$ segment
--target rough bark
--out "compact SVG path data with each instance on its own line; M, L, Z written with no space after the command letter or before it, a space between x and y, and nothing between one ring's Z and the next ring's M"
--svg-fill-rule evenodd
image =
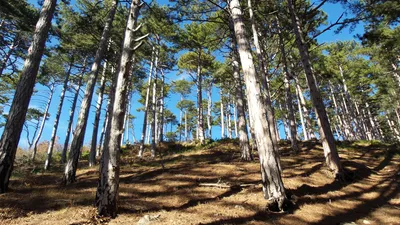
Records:
M140 7L140 0L133 0L131 6L124 37L122 53L120 63L118 70L118 76L114 98L113 109L111 117L111 131L109 141L105 142L103 155L102 156L102 162L100 166L100 177L96 195L96 203L98 214L104 216L116 217L118 206L119 178L120 142L122 136L123 119L126 109L126 94L129 88L129 83L131 75L130 71L132 60L135 29Z
M64 100L66 91L68 87L69 76L70 76L72 68L72 62L69 66L68 70L65 77L62 90L60 96L60 100L57 111L56 117L54 123L51 139L48 148L47 153L47 157L45 162L44 169L47 170L49 169L52 159L53 148L55 143L58 126L62 110Z
M201 54L201 50L199 50L197 62L197 72L196 76L197 78L197 102L198 106L197 111L198 115L197 126L197 131L198 139L200 142L200 144L204 144L205 138L204 139L205 134L204 127L203 113L202 102L202 73Z
M0 194L7 192L9 181L12 171L16 152L29 104L33 91L39 67L44 50L51 22L56 5L56 0L44 0L38 21L36 25L32 40L20 77L9 112L8 119L4 127L3 133L0 140Z
M106 79L107 61L105 61L103 65L103 70L101 79L100 84L98 97L97 101L96 108L95 116L93 126L92 137L90 150L89 161L89 167L95 166L96 162L96 156L97 142L98 130L100 121L101 111L103 100L104 91L105 89Z
M246 85L248 105L252 122L256 136L256 140L260 161L264 196L269 202L270 207L276 206L280 209L283 209L287 199L281 176L281 169L279 156L277 147L274 143L270 128L268 127L274 124L270 124L266 118L267 110L264 104L264 100L261 96L259 84L257 77L249 42L248 41L241 8L238 0L229 1L229 7L231 11L231 16L233 21L236 39L238 43L238 49L243 70Z
M46 106L45 110L38 133L35 139L33 146L33 150L31 158L32 161L34 161L36 156L37 151L37 147L45 126L49 111L50 106L54 92L55 84L54 82L53 84L51 84L49 96Z
M241 159L245 161L249 161L254 160L250 150L249 140L245 115L244 96L242 86L242 79L240 75L240 70L238 58L237 45L235 36L233 26L231 27L232 51L232 58L233 74L235 81L235 90L236 104L238 120L238 125L239 143L241 151Z
M336 177L343 176L343 170L337 150L334 141L334 137L330 126L325 108L320 91L316 83L316 80L313 72L309 54L307 44L304 39L303 32L298 18L295 12L292 0L288 0L288 5L291 16L292 23L294 31L296 38L296 42L299 50L307 81L310 91L311 99L315 108L318 117L318 121L320 137L323 146L326 162L329 168L335 173Z
M109 118L109 114L108 109L107 111L106 109L106 114L104 119L101 133L99 143L99 148L98 148L96 153L96 157L99 157L101 155L103 147L103 142ZM107 109L110 107L110 99L109 97L106 108Z
M67 164L66 163L62 184L67 185L75 182L75 177L79 159L80 152L83 144L87 123L92 99L95 86L99 71L99 67L107 48L108 43L114 17L116 13L117 6L118 0L113 0L110 10L107 17L100 41L89 76L86 86L84 97L82 101L77 124L74 132Z

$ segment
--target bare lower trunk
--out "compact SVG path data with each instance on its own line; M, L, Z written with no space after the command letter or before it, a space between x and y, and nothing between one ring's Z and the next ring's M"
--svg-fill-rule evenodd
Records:
M308 134L304 119L303 111L301 105L300 100L298 96L298 92L296 88L297 103L298 105L298 110L301 122L302 127L302 131L304 139L305 140L309 140Z
M185 140L187 143L188 139L188 132L187 117L187 113L186 110L184 114L185 118Z
M197 101L198 107L197 111L198 115L197 128L197 133L200 144L204 144L205 139L204 136L205 135L204 128L203 112L202 103L202 76L201 57L201 52L200 50L198 54L197 69Z
M239 143L241 151L241 159L245 161L249 161L254 160L250 150L248 134L246 121L245 116L245 111L244 98L242 86L242 79L240 75L240 69L239 65L236 39L233 26L231 27L232 51L232 58L233 74L235 81L235 89L236 105L238 117L238 124Z
M70 74L72 69L72 63L73 65L72 61L71 64L69 66L67 73L65 77L63 86L60 97L60 101L58 107L56 117L54 123L51 139L48 147L47 154L47 158L45 162L44 169L47 170L49 169L52 159L53 148L54 146L57 132L59 121L61 114L64 100L66 91L68 87L68 83Z
M104 62L102 75L100 83L99 92L96 107L95 117L93 127L92 137L90 150L89 163L90 168L96 164L96 157L97 141L98 131L100 120L102 104L103 100L103 96L105 88L106 78L107 62Z
M292 23L296 39L297 44L300 54L305 73L310 91L311 99L316 110L318 121L320 137L323 147L327 165L334 172L336 176L342 176L343 169L340 160L334 141L334 137L330 126L323 102L321 94L317 85L316 80L313 73L311 64L307 45L304 39L303 32L298 18L295 12L292 0L288 0L288 5L291 16Z
M7 121L4 127L0 142L0 194L8 191L9 179L11 175L18 144L25 120L25 118L33 91L39 67L44 50L51 22L56 5L56 0L44 0L38 21L36 25L31 44L22 70L9 112Z
M282 56L283 65L285 73L284 81L285 87L286 103L286 107L288 111L288 120L289 130L291 138L291 146L294 152L299 152L299 149L297 141L297 126L295 122L295 121L292 96L290 89L290 80L293 75L289 73L288 63L287 61L286 54L286 50L284 44L285 44L283 38L281 31L281 29L278 18L276 17L277 18L278 32L280 42L279 44Z
M211 113L212 105L212 83L210 83L208 88L207 89L207 96L208 100L207 105L207 122L208 134L208 138L211 139L212 137L212 117Z
M99 157L102 153L103 146L103 142L109 118L109 114L108 110L106 110L106 114L104 119L101 133L99 142L99 146L96 152L96 157ZM108 103L107 104L106 109L110 108L110 99L108 99Z
M78 80L78 85L76 89L76 91L72 104L70 111L69 117L69 121L67 127L66 135L63 149L61 157L61 162L62 164L66 162L67 153L68 149L69 141L72 128L73 121L74 119L75 111L78 99L81 86L83 77L83 73ZM82 70L84 70L86 66L86 64L85 62ZM86 63L86 58L85 61Z
M159 137L159 142L163 142L164 141L163 137L164 138L163 126L164 122L164 86L165 78L163 69L161 69L161 73L162 77L161 82L161 89L160 106L160 123L158 135Z
M265 117L267 110L265 106L265 101L261 96L259 84L250 48L250 45L247 39L246 30L243 21L243 17L240 4L238 0L228 1L231 12L232 20L234 24L235 35L237 40L239 53L243 70L246 85L248 104L250 115L256 136L256 140L260 161L264 196L269 202L271 208L274 204L279 210L283 209L287 199L281 176L281 168L277 145L274 144L273 138L270 127L274 130L273 123L270 123Z
M152 80L154 63L153 61L155 52L155 48L153 46L152 54L152 58L150 63L150 67L147 90L146 91L145 108L144 115L144 119L142 128L142 132L141 139L140 148L138 153L138 157L142 157L143 156L145 140L146 138L146 133L147 127L149 106L150 90Z
M118 0L114 0L110 9L109 13L107 17L99 45L95 55L94 60L86 87L84 97L82 101L77 124L74 132L67 164L66 164L62 183L65 185L75 182L75 177L79 159L80 152L83 144L91 103L96 82L99 71L99 66L102 60L107 48L107 43L108 43L112 25L116 11L117 7Z
M140 7L140 0L133 0L132 2L125 33L120 63L118 70L118 75L113 104L113 111L111 117L111 127L110 138L105 143L100 168L100 177L96 195L96 201L97 211L100 216L105 216L116 217L118 208L119 183L120 141L122 137L123 118L126 110L126 99L131 75L130 71L132 62L132 57L134 49L134 37L135 29Z
M306 106L306 102L301 88L298 82L297 78L295 78L295 81L296 89L298 92L298 97L300 101L301 106L304 113L305 121L306 119L308 137L313 139L317 138L316 137L314 133L313 128L309 114L309 112Z
M224 113L224 108L223 99L222 88L220 91L221 100L220 101L220 111L221 133L221 139L224 139L225 137L225 130Z
M38 134L35 139L33 147L34 147L33 150L31 160L34 162L37 151L37 147L43 131L47 118L50 106L54 92L55 84L53 83L50 88L50 91L48 101L46 105L45 111L42 120L41 125L39 129Z
M152 101L152 113L151 132L151 151L152 157L155 157L156 155L156 132L157 114L157 73L155 73L155 78L153 82Z

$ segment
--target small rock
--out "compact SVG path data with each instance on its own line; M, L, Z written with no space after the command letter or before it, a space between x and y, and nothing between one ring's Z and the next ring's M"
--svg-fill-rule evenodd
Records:
M142 217L137 223L137 225L146 225L151 224L151 222L159 218L161 216L159 215L152 216L148 215L146 215Z
M363 223L366 224L371 224L371 222L367 220L363 220Z
M345 223L340 223L340 225L358 225L354 222L343 222Z
M235 207L233 208L238 209L244 209L244 207L240 205L235 205Z

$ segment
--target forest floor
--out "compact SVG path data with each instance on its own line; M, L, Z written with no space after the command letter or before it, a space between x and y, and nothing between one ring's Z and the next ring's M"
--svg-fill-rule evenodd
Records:
M284 183L287 189L296 196L296 205L289 212L270 212L265 210L266 201L263 197L260 181L259 161L249 162L241 161L237 142L223 139L200 148L192 146L184 147L172 144L163 147L163 158L165 169L161 169L160 159L154 160L147 156L141 160L137 158L135 148L126 149L123 154L120 181L119 215L116 219L96 218L96 210L93 205L95 196L98 176L98 168L88 168L85 159L80 162L76 183L67 187L62 187L58 184L62 176L62 167L56 164L49 173L42 171L42 164L25 165L22 159L18 161L10 185L10 192L0 195L0 224L138 224L138 220L151 222L141 224L303 224L400 224L400 156L398 147L376 143L363 142L339 144L340 155L345 168L352 171L353 180L349 182L340 182L335 180L324 164L322 145L312 142L302 142L302 152L296 155L290 152L287 144L282 144L280 148ZM217 184L222 187L208 187L204 184Z

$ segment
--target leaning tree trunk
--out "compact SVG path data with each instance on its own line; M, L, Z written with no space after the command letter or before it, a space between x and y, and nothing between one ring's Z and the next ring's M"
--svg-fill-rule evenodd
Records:
M245 79L247 93L248 105L252 122L256 135L256 140L260 161L264 196L268 201L270 207L274 206L282 210L287 201L285 190L281 176L281 167L277 145L274 144L273 137L269 126L274 126L266 118L267 110L265 106L265 102L260 92L259 82L257 77L249 42L248 41L241 8L238 0L230 0L229 4L236 37L238 44L238 48Z
M35 139L33 147L34 147L33 150L31 160L34 161L36 156L37 151L37 147L40 139L43 132L44 128L47 118L50 106L52 99L54 93L55 83L53 83L50 88L50 92L48 100L43 117L40 128L39 129L38 134Z
M71 74L72 66L72 61L71 64L70 64L64 81L63 86L60 97L60 101L58 107L56 117L54 123L51 139L48 147L47 154L47 158L45 162L44 169L47 170L49 169L52 159L53 148L55 143L56 136L59 122L62 110L64 100L66 91L68 87L68 83L70 74Z
M65 186L74 182L79 159L80 152L83 144L87 123L90 108L94 90L96 83L97 78L99 71L99 66L102 60L107 48L107 43L108 43L112 25L116 11L117 7L118 0L114 0L106 20L102 35L100 41L99 46L97 50L91 70L88 82L87 81L84 97L82 101L77 124L74 132L67 164L66 164L63 178L62 182Z
M250 150L248 134L246 122L245 115L244 99L242 85L243 87L242 80L240 74L240 70L238 58L237 45L234 30L231 30L232 48L232 58L233 74L235 81L235 89L236 105L238 117L238 123L239 143L241 151L241 159L245 161L249 161L254 160ZM230 28L233 29L233 26Z
M84 63L82 70L82 73L78 81L78 86L77 86L75 94L70 111L69 117L69 121L67 127L67 131L66 133L64 145L61 157L61 162L63 165L66 161L67 154L70 136L70 135L72 128L75 112L76 107L78 100L79 95L81 86L82 85L83 75L84 71L86 67L86 57Z
M113 104L113 111L111 117L111 127L110 138L105 143L100 168L100 177L96 195L96 201L97 211L100 216L105 216L116 217L118 207L119 177L120 145L120 141L122 137L123 118L126 110L126 98L129 87L130 79L131 75L130 70L132 61L132 57L134 49L134 34L136 30L136 23L141 5L140 0L133 0L131 6L124 37L123 46L120 63L118 70L118 76Z
M145 107L144 115L144 119L142 128L142 132L141 139L140 148L137 156L141 158L143 155L145 142L146 138L147 124L148 120L149 102L150 94L150 90L152 79L153 74L152 76L153 71L154 63L153 61L155 52L155 48L153 46L152 55L152 56L150 64L150 69L149 73L148 84L146 92ZM157 61L158 56L157 54L156 59Z
M109 97L106 108L106 114L104 119L101 133L99 142L99 146L96 153L96 157L99 157L101 155L103 147L103 142L109 118L109 113L108 109L110 106L110 104L111 102Z
M92 137L90 150L89 163L89 167L95 166L96 162L96 157L97 141L98 131L100 120L102 104L106 81L106 79L107 61L105 61L103 66L103 70L101 79L100 84L98 97L96 107L95 117L93 127Z
M272 136L273 145L277 146L278 142L277 144L278 139L276 130L274 124L275 126L275 118L274 111L272 106L272 102L270 96L270 88L269 81L267 75L267 71L263 69L266 68L265 58L264 57L261 51L261 47L260 42L258 36L257 28L253 13L252 4L251 0L248 0L248 4L249 14L251 22L253 38L254 45L256 49L256 53L258 61L259 66L258 71L260 72L261 76L261 81L265 94L264 92L265 100L265 104L267 112L267 119L271 126L269 126L270 132Z
M285 87L286 103L286 107L288 111L288 120L289 130L291 138L291 146L294 151L295 152L299 152L299 147L297 141L297 126L295 120L293 105L292 95L290 89L290 80L293 76L293 75L289 73L288 63L287 61L285 45L282 33L282 29L280 26L278 17L276 17L277 27L278 25L279 44L281 52L283 65L285 73L284 81Z
M56 0L45 0L42 7L32 40L20 77L9 112L8 118L3 131L0 141L0 194L8 191L9 179L11 175L18 144L25 120L25 118L33 91L39 67L44 50L51 22L56 5Z
M298 18L295 12L292 0L288 0L288 5L291 16L292 23L295 35L297 44L306 76L308 84L310 91L311 99L316 110L318 121L320 137L323 147L327 165L334 172L337 177L342 175L343 170L337 150L334 141L334 137L330 126L325 108L320 91L316 83L316 80L313 72L309 54L307 44L304 39L303 32Z

